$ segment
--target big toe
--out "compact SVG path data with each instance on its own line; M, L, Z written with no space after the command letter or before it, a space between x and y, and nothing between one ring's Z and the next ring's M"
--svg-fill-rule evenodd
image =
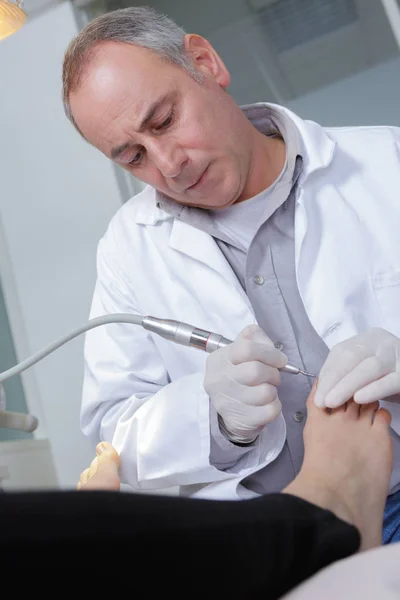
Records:
M98 464L98 468L100 468L100 465L106 464L112 462L110 463L115 463L119 469L120 463L120 457L115 449L110 443L106 442L102 442L97 445L96 450Z

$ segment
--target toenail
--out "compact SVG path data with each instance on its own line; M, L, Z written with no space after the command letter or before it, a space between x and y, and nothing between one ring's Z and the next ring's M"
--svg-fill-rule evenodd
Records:
M104 443L100 443L100 445L99 443L96 449L98 455L106 451L106 447Z

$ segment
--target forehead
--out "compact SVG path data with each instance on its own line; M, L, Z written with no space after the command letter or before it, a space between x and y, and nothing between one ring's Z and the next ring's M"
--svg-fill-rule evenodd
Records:
M91 57L82 74L80 85L70 96L71 109L78 126L88 140L92 141L92 130L101 127L107 127L107 122L111 123L117 119L134 118L138 123L144 112L151 103L164 96L171 93L179 87L185 85L185 81L191 78L182 69L163 60L154 53L146 49L129 44L106 42L95 48Z

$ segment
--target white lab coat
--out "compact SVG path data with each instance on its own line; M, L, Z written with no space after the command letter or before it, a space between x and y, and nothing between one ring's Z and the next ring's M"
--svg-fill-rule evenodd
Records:
M313 122L303 120L281 107L270 105L271 110L284 111L297 127L302 138L304 167L297 194L295 216L295 259L299 290L312 325L329 347L351 336L378 325L400 336L400 130L394 127L324 128ZM83 430L94 442L103 439L111 441L121 455L123 481L143 491L180 485L183 492L192 493L191 484L202 484L196 496L236 499L245 495L240 482L246 475L267 465L277 457L283 447L286 431L283 416L268 426L255 447L229 472L220 471L209 463L210 440L209 401L203 387L206 353L171 343L136 326L112 324L93 330L87 334L85 352L85 374L81 421ZM156 205L157 193L149 186L118 211L99 245L97 282L90 317L108 313L131 312L180 320L233 339L247 324L256 322L251 305L232 270L211 236L168 215ZM394 428L400 432L400 408L391 406Z

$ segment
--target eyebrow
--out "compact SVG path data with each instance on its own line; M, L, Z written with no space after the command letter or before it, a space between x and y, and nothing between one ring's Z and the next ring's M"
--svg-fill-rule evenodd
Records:
M139 126L138 131L140 133L144 131L154 116L157 111L165 102L169 97L169 93L153 103L148 110L145 116L141 122ZM134 145L129 142L123 144L113 148L111 151L111 158L115 159L123 153L127 149Z

